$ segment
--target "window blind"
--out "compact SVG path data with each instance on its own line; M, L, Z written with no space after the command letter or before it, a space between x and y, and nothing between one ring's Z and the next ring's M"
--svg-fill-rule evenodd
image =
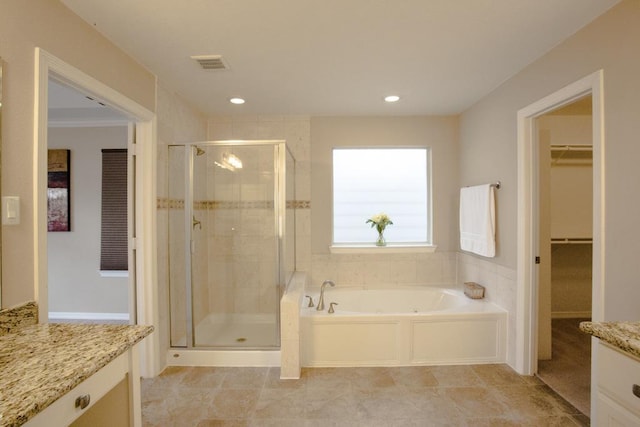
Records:
M429 216L428 148L400 148L396 149L384 148L359 148L351 149L335 148L333 152L333 241L338 244L349 243L370 243L376 240L377 234L365 221L374 215L383 212L389 215L394 224L385 230L387 241L395 243L430 243L428 222L432 221Z
M101 231L101 247L100 270L104 271L115 270L128 270L128 264L127 217L128 213L127 206L128 197L127 192L127 170L128 162L127 149L102 149L102 188Z

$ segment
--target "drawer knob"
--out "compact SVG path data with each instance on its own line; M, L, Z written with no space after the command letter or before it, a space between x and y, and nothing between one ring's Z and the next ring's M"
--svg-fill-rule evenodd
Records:
M632 391L635 396L639 398L640 398L640 385L636 384L633 384Z
M90 403L90 396L89 394L85 394L76 398L75 402L75 406L76 408L85 409Z

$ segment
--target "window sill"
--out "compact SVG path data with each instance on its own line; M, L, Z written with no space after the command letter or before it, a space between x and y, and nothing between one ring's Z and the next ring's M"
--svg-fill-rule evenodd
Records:
M129 272L126 270L121 271L117 270L100 270L99 273L100 277L122 278L130 277L129 276Z
M359 245L357 244L333 245L329 247L331 254L365 254L382 253L386 254L419 253L431 253L436 252L437 245L402 243L397 244L388 244L385 246L376 246L372 244L365 244Z

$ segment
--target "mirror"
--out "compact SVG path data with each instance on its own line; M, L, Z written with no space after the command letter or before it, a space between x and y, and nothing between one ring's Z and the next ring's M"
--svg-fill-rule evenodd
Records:
M3 62L1 57L0 60L0 148L2 145L2 106L3 84ZM0 308L3 308L2 302L1 281L2 272L1 261L0 264ZM1 237L0 239L0 259L1 257L2 249ZM1 153L1 147L0 150ZM1 233L1 227L0 232ZM1 189L1 184L0 187Z

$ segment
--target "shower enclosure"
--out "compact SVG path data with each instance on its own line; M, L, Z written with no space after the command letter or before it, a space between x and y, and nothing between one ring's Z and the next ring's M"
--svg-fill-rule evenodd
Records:
M176 348L239 350L276 350L280 347L279 306L280 297L295 268L295 220L294 191L295 161L283 141L215 141L169 146L168 160L169 194L169 246L171 347Z

